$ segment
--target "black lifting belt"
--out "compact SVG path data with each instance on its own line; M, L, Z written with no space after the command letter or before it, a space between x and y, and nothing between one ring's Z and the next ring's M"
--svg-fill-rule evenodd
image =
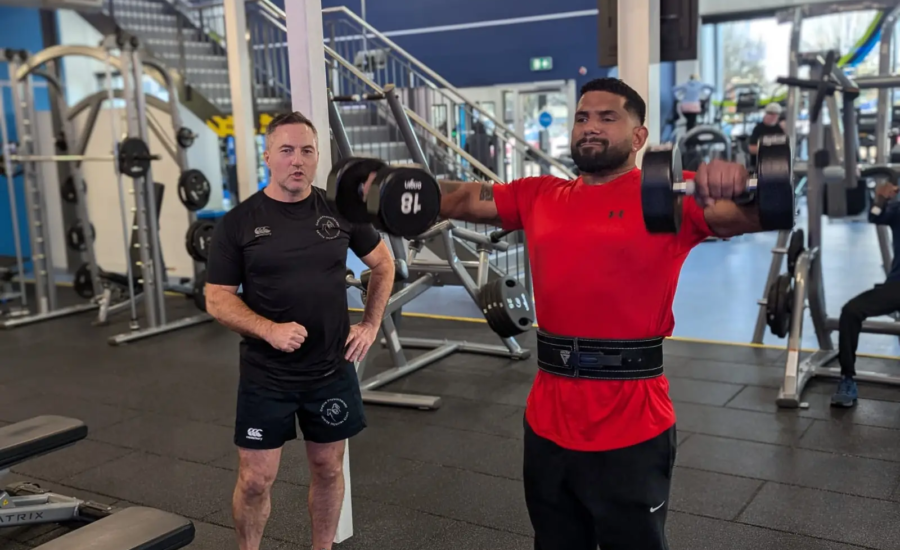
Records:
M538 365L540 369L550 373L567 377L604 380L631 380L653 378L663 374L663 337L640 340L604 340L568 337L550 334L539 330L537 334L538 348Z

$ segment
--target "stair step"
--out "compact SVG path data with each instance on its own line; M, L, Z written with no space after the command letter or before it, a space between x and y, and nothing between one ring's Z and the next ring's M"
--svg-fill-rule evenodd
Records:
M125 10L121 9L117 6L115 12L115 18L125 27L130 28L141 24L148 25L153 25L161 27L170 27L177 30L178 19L177 15L162 13L138 11L129 9Z
M210 55L193 55L185 52L185 60L187 68L220 69L227 72L227 60L224 56ZM170 51L155 51L156 56L162 60L169 66L175 68L180 67L181 57L180 52Z
M163 2L148 0L115 0L114 9L114 13L118 14L120 10L126 11L132 8L137 8L159 10L167 10L167 4Z
M376 142L356 141L350 139L354 152L368 156L376 157L387 161L391 161L395 159L406 159L411 155L407 146L404 142Z
M150 36L143 39L145 43L157 49L167 48L170 51L178 51L180 45L177 39ZM185 51L196 53L203 52L207 55L212 55L215 47L213 43L194 40L184 40Z
M391 128L387 126L370 125L362 126L347 126L344 121L346 131L351 142L384 142L391 141Z

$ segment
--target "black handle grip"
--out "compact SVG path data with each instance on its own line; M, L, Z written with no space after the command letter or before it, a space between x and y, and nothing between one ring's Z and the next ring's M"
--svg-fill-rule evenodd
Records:
M504 237L513 232L512 230L500 230L492 232L489 236L492 243L499 243Z

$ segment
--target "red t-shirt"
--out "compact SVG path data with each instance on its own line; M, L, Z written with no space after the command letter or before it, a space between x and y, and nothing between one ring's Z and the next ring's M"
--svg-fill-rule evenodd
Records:
M494 187L494 198L504 230L524 229L531 261L537 321L545 331L565 336L604 339L640 339L671 335L674 325L672 307L681 268L691 249L712 234L702 210L691 197L684 201L682 226L679 234L648 234L641 215L640 170L636 169L604 185L585 185L581 178L572 181L550 176L527 178ZM660 435L675 423L675 413L668 395L668 382L665 376L642 380L606 381L567 378L539 371L527 401L526 419L535 433L565 448L584 451L601 451L631 446Z

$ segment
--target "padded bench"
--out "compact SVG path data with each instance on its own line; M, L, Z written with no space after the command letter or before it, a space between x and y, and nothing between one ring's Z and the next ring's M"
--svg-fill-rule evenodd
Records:
M21 462L62 448L73 444L85 438L88 432L88 428L81 420L59 416L48 415L36 417L0 428L0 471L5 470Z
M156 509L143 507L132 507L124 509L37 547L33 550L175 550L186 546L194 540L195 528L190 520L174 514Z

